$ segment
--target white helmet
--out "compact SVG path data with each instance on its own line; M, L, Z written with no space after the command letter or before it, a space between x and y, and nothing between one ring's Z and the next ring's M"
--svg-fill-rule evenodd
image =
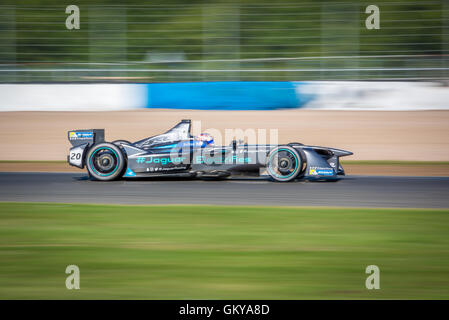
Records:
M207 145L212 145L214 144L214 140L212 136L210 134L206 133L201 133L197 138L197 140L201 141Z

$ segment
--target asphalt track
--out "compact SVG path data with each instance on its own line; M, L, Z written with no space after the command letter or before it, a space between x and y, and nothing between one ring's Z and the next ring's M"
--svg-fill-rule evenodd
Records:
M131 180L108 182L90 181L85 173L0 173L0 201L40 202L83 203L140 204L214 204L237 205L337 206L350 207L382 207L449 208L449 177L398 177L376 176L347 176L336 182L306 182L278 183L259 178L237 178L221 181L213 181L169 179L149 180Z

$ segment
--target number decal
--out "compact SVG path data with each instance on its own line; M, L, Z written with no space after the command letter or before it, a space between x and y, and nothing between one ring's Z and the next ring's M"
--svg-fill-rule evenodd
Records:
M81 153L79 152L71 152L70 157L71 160L80 160L81 158Z
M71 165L76 166L80 168L83 168L84 164L83 163L83 156L85 153L85 149L87 145L88 144L72 148L69 153L68 160L68 161Z

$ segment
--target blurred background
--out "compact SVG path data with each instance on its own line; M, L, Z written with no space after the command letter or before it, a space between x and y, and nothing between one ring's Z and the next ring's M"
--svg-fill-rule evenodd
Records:
M114 1L65 3L33 0L7 5L2 3L0 25L1 35L0 58L1 64L0 81L4 83L33 82L93 82L98 81L145 82L215 81L353 80L448 80L449 28L449 2L444 0L416 1L397 0L368 2L346 1L347 2L285 0L281 2L239 1L152 1L144 4L140 1L128 1L123 5ZM80 7L80 30L67 30L65 9L70 3ZM380 30L366 30L366 8L370 3L380 7Z
M115 1L89 1L63 2L36 0L0 4L0 111L10 111L0 116L0 147L10 151L0 155L2 160L63 160L67 145L63 132L76 128L106 128L108 137L136 140L166 130L184 117L203 121L205 128L279 128L281 143L300 139L309 144L331 145L355 151L354 160L449 160L449 115L449 0L414 1L397 0L361 1L318 1L284 0L280 2L240 1L128 1L120 5ZM78 5L80 18L79 29L67 29L66 20L73 12L65 13L68 5ZM368 29L365 22L373 12L367 10L368 5L376 5L380 11L380 29ZM32 143L36 130L48 152L41 154ZM429 151L425 154L416 152L420 147ZM74 112L70 117L59 111ZM375 110L374 114L355 112ZM31 114L21 111L41 111Z

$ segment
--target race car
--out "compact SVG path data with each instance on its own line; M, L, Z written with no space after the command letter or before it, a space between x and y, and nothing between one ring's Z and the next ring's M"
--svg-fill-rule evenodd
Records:
M86 167L90 177L95 180L108 181L124 178L155 177L180 177L211 179L222 179L234 175L256 175L270 177L273 181L286 182L300 179L317 180L336 180L339 175L345 175L344 170L339 161L340 157L352 155L352 152L326 147L310 146L295 142L284 145L260 144L248 144L234 140L227 146L215 146L213 137L206 133L195 136L191 136L191 120L183 120L165 133L133 142L122 140L106 142L104 129L73 130L68 132L68 139L72 145L67 160L70 165L82 168Z

